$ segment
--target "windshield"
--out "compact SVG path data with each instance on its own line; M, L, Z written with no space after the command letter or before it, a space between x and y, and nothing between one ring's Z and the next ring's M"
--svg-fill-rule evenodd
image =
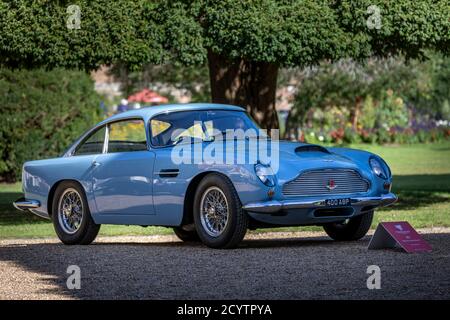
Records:
M257 130L259 129L256 123L243 111L212 110L208 111L182 111L158 115L151 119L150 124L151 137L152 145L157 146L168 146L176 144L185 138L189 138L193 140L209 140L219 133L224 133L228 130L241 130L246 131L250 129Z

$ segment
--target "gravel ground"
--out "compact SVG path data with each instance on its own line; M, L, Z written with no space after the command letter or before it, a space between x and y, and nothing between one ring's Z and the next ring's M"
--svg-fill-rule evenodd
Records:
M64 246L54 239L0 240L0 299L422 299L450 299L450 227L418 230L433 247L433 253L409 254L393 250L367 251L369 236L358 242L346 243L333 242L321 232L263 233L249 235L238 250L211 250L200 244L181 243L171 236L128 237L101 237L91 246ZM67 267L73 264L81 267L81 290L70 290L66 288ZM367 277L366 270L369 265L378 265L381 269L381 290L368 290L366 286Z

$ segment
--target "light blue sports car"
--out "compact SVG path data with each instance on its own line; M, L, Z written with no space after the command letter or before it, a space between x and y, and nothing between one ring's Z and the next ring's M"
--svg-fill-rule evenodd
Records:
M172 227L179 238L185 241L200 240L212 248L232 248L239 244L248 229L282 226L322 225L330 237L336 240L357 240L365 235L371 224L375 208L391 204L398 199L391 191L391 172L387 164L378 156L364 151L342 148L327 148L316 145L275 140L262 133L244 109L234 106L214 104L184 104L148 107L115 115L101 122L80 137L61 157L27 162L23 166L22 178L24 197L14 202L15 207L52 220L58 237L64 244L89 244L96 238L101 224L113 224ZM253 138L241 134L249 131L256 132L256 145ZM242 133L231 136L232 131ZM265 157L261 151L268 151Z

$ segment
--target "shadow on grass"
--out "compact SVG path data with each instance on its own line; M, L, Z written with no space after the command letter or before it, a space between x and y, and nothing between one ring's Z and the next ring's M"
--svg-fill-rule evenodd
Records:
M392 207L389 207L390 210L394 209L405 210L413 210L435 204L449 202L450 206L450 197L438 192L416 191L400 191L396 193L399 199Z
M450 151L450 147L444 146L432 146L434 147L430 148L431 150L436 151Z
M414 175L394 176L393 181L393 191L399 197L399 201L391 208L403 210L412 210L431 205L441 203L450 202L450 174L443 174L439 175Z
M442 192L446 192L450 193L450 174L433 174L425 175L394 175L393 180L393 187L394 192L413 191Z

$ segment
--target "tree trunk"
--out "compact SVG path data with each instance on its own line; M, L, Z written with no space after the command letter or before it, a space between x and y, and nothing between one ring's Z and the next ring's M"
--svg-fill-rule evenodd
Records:
M278 65L271 63L250 61L242 59L231 61L210 51L208 51L208 58L211 88L212 102L237 105L245 108L261 127L267 129L278 129L279 126L277 114L275 109L276 89L278 69Z

